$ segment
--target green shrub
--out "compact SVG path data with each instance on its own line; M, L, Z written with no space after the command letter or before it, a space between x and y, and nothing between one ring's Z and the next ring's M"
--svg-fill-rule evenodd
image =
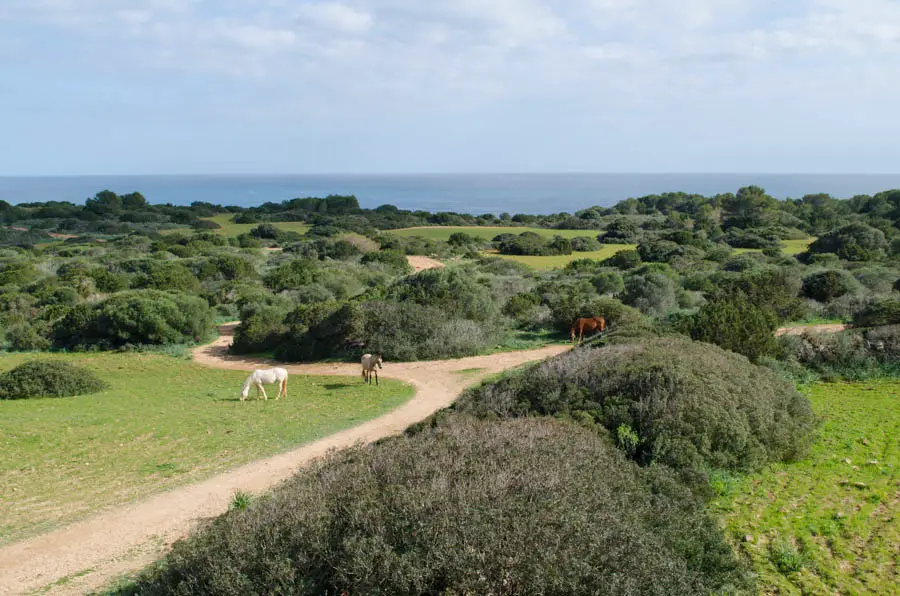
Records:
M681 326L683 331L697 341L711 343L745 356L755 363L764 357L776 353L777 343L774 335L779 322L773 311L758 306L740 294L728 296L723 294L715 297L701 307L696 314L686 319Z
M811 274L805 278L804 277L802 291L804 296L822 302L827 302L851 292L857 288L858 284L850 274L842 270L827 270Z
M599 295L614 295L622 292L625 288L624 281L620 273L612 271L605 271L595 275L591 280Z
M275 348L282 343L287 329L285 321L286 311L278 306L254 305L241 310L240 325L236 328L230 352L234 354L249 354L261 352Z
M623 270L627 270L632 269L640 265L642 261L640 254L637 250L623 250L608 258L601 262L605 266L614 267Z
M279 292L291 289L295 289L312 283L316 281L318 276L315 264L311 261L304 259L295 259L276 268L268 273L264 278L264 284L275 292Z
M624 290L621 295L622 302L639 309L646 314L660 316L677 307L676 288L671 278L661 273L649 273L644 275L629 275L624 282Z
M641 237L641 233L635 222L626 218L619 218L612 221L607 227L605 233L601 235L602 242L609 244L634 244L640 242Z
M216 222L208 219L200 219L192 224L192 228L196 230L208 231L217 230L223 227Z
M591 252L600 250L604 247L595 237L576 237L571 239L572 250L576 252Z
M489 289L463 270L455 268L443 268L422 271L414 275L400 279L387 290L387 298L399 302L412 302L422 306L435 307L440 309L446 317L456 317L479 321L487 321L496 320L500 313L500 308L493 300Z
M175 261L164 261L149 259L131 263L130 267L137 273L132 286L139 289L153 289L174 292L181 291L191 293L198 293L200 289L199 281L188 268L185 264Z
M457 403L457 409L480 416L521 417L537 414L559 416L583 412L614 434L624 424L637 435L634 458L642 464L661 463L689 471L706 472L716 469L755 470L769 462L793 459L804 454L814 419L808 400L767 369L751 364L743 357L710 345L679 338L662 338L599 349L576 350L464 393Z
M365 594L369 595L436 594L696 595L751 587L713 520L706 515L701 504L662 469L642 470L629 463L598 435L573 425L547 420L485 422L453 418L409 435L334 454L298 474L265 499L253 500L245 510L234 509L208 524L187 540L178 542L162 564L144 575L128 593L145 595L184 594L260 595L265 594Z
M54 337L58 347L74 349L103 348L117 348L129 345L166 345L198 342L210 336L213 329L213 316L207 301L195 296L150 290L121 292L96 305L78 305L54 326Z
M406 257L402 252L395 250L379 250L381 251L371 252L364 255L361 260L361 264L381 263L389 267L402 274L410 274L413 270Z
M853 317L853 325L857 327L870 327L900 324L900 298L891 297L875 300Z
M67 397L95 393L105 389L105 384L94 373L84 368L59 361L47 360L33 360L22 364L15 368L0 375L0 399L20 399L50 397Z
M878 260L884 257L888 244L884 234L881 230L862 223L851 223L818 238L807 250L811 253L833 253L842 259L852 261Z
M39 333L30 323L21 321L7 326L4 332L6 347L11 351L38 351L48 349L51 345L50 340L41 333Z

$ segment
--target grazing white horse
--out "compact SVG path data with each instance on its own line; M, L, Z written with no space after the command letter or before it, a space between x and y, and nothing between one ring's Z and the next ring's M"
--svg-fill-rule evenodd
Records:
M269 399L262 384L279 383L279 391L276 400L282 396L287 397L287 385L288 371L283 368L273 368L264 370L255 370L246 380L242 388L241 397L241 401L244 401L248 396L251 385L256 386L257 390L257 400L261 391L265 400Z
M375 356L368 354L363 355L361 360L362 370L362 376L367 384L371 384L371 376L374 372L376 385L378 385L378 376L377 369L383 368L382 365L382 356L380 353Z

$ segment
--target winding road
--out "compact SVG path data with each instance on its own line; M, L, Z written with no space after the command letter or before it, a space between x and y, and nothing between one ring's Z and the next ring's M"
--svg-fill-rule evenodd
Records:
M380 375L412 384L418 390L412 399L388 414L288 452L255 462L200 482L157 495L141 502L129 504L59 530L0 548L0 595L26 594L37 590L50 595L82 594L104 586L121 575L141 568L160 558L175 541L187 535L199 521L225 512L235 491L263 492L293 475L300 467L332 450L375 441L401 432L409 426L452 404L462 390L489 375L526 363L542 360L569 350L567 346L555 345L536 350L504 353L455 360L406 363L386 363ZM272 365L272 361L231 356L228 351L236 324L220 326L221 335L214 343L195 349L194 359L198 364L223 369L248 370ZM285 365L292 375L337 375L360 376L359 364L338 364Z

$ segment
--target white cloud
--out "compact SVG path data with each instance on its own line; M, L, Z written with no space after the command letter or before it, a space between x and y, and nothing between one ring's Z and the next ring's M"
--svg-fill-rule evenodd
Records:
M571 0L563 3L549 0L216 0L4 0L0 23L20 22L70 33L75 40L60 40L56 48L62 61L83 61L84 68L156 69L218 73L301 88L344 102L349 95L375 102L380 97L459 105L510 97L583 95L622 105L652 96L728 95L735 80L744 81L746 93L773 94L773 88L815 88L852 79L856 86L893 76L900 60L900 3L890 0L802 0L787 4L773 0ZM867 60L864 76L822 67L862 58Z

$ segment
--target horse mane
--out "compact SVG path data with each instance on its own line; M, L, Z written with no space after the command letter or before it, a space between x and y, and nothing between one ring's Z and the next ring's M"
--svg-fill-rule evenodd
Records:
M242 387L242 391L247 390L249 387L252 381L254 374L255 373L251 373L247 378Z

